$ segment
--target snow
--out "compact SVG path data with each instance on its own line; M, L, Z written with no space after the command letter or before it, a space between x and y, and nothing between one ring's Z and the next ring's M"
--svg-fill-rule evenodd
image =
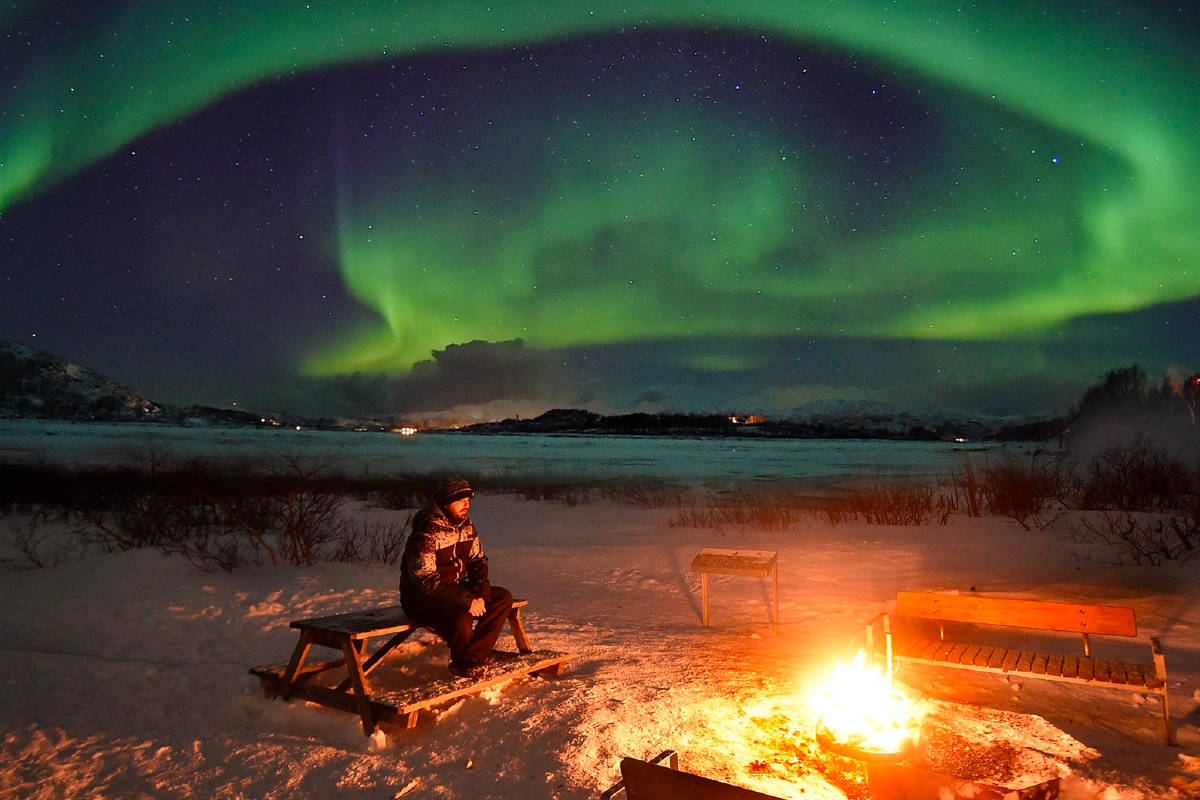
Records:
M862 644L864 623L903 590L975 591L1006 596L1123 604L1136 608L1142 635L1134 644L1096 640L1114 656L1149 661L1148 634L1163 638L1179 748L1163 744L1158 696L954 671L909 676L929 730L950 730L990 748L1003 741L1020 778L1060 776L1065 798L1175 798L1200 792L1200 672L1195 633L1200 619L1200 583L1195 562L1174 568L1120 567L1085 561L1077 546L994 519L953 519L949 525L912 528L801 525L783 532L667 528L667 512L605 502L571 508L482 494L471 509L491 559L493 580L531 601L525 615L533 646L569 652L568 670L559 678L525 678L424 713L413 731L367 739L354 716L305 703L266 699L248 668L287 660L296 639L288 621L397 602L395 569L379 566L254 567L213 575L151 550L96 556L50 568L4 574L0 584L1 704L0 797L311 798L342 797L585 798L616 782L620 758L677 749L685 769L787 798L842 798L854 785L832 783L820 772L812 732L818 711L812 698L837 658L846 662ZM779 551L781 631L773 634L769 585L759 578L712 576L710 628L700 627L699 577L687 569L698 549L711 546ZM382 686L442 674L445 646L423 631L374 676Z

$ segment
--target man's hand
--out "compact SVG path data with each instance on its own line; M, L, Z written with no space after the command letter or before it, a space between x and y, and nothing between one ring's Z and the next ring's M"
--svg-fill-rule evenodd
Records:
M486 612L486 601L482 598L473 598L469 610L470 615L474 617L480 617Z

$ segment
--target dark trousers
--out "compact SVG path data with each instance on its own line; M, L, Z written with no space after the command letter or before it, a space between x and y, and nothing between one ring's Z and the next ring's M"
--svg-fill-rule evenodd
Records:
M438 603L435 599L421 603L416 607L405 606L406 614L412 619L430 627L448 643L452 663L467 666L484 663L490 660L492 651L512 607L512 594L506 589L492 585L489 596L485 597L486 609L482 617L474 618L466 611L445 603Z

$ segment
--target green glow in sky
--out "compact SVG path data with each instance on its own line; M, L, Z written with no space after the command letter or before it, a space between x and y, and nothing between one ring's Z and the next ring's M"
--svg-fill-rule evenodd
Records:
M835 231L820 212L870 189L835 185L836 165L826 156L803 157L761 119L618 102L602 109L568 98L546 116L525 110L504 120L498 135L513 146L474 159L451 181L430 181L424 172L389 188L349 173L339 199L338 247L347 288L382 321L331 343L307 361L308 371L402 370L451 343L519 338L540 347L729 333L997 339L1049 337L1063 323L1086 315L1136 310L1197 295L1200 250L1200 150L1200 84L1193 49L1152 16L1115 3L1112 10L997 1L964 7L940 2L647 2L614 4L577 2L399 3L378 1L350 4L203 3L171 15L149 1L114 4L51 47L9 57L11 79L0 90L0 212L153 130L255 82L329 64L454 48L489 48L661 24L758 30L853 52L902 72L948 98L961 132L949 144L961 157L961 176L949 172L950 157L915 175L910 208L894 210L879 227ZM520 151L532 174L514 174L504 152Z

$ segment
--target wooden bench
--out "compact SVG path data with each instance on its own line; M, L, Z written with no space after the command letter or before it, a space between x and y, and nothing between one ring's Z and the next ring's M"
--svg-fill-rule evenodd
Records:
M622 780L601 794L601 800L611 800L622 793L630 800L781 800L776 797L679 770L679 760L676 751L667 750L649 761L626 757L620 763ZM663 761L668 761L669 767L660 766Z
M899 592L894 617L939 621L938 639L898 635L891 615L885 612L867 624L867 644L876 657L885 657L890 677L898 663L915 663L996 673L1012 673L1025 677L1136 691L1152 691L1160 694L1167 743L1175 744L1171 727L1164 655L1158 637L1149 637L1152 663L1126 663L1092 658L1090 635L1137 637L1136 617L1132 608L996 598L978 595ZM946 640L946 624L952 622L1082 634L1083 656L1053 654ZM882 622L884 655L878 653L877 629Z
M507 621L519 651L488 665L480 679L449 677L400 691L374 691L366 676L404 641L419 630L428 626L409 620L399 605L290 622L290 626L301 632L289 663L251 668L250 673L258 677L268 696L296 697L335 709L356 713L360 716L365 734L371 735L377 726L411 728L416 725L419 710L464 695L474 693L522 674L560 675L565 667L566 655L558 652L533 650L521 620L521 610L529 603L525 600L515 600ZM313 644L341 651L342 657L329 661L311 663L307 659ZM315 676L336 669L343 669L346 676L333 688L312 681ZM367 641L382 636L391 637L368 655Z

